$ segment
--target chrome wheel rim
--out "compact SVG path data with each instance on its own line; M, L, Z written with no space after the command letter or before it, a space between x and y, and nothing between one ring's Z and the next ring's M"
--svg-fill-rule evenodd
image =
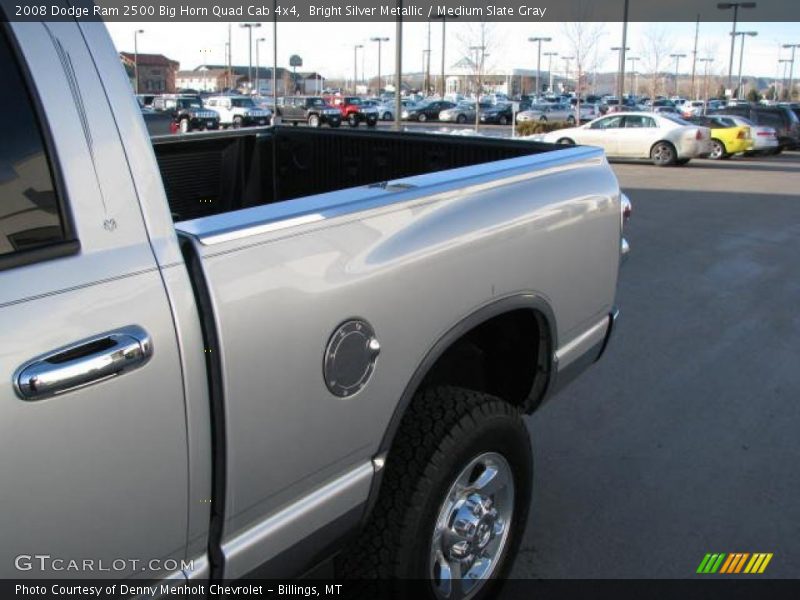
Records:
M720 158L723 153L721 143L714 141L712 144L712 151L710 155L711 158L716 159Z
M663 144L659 144L655 149L653 155L654 159L659 162L669 162L672 158L672 153L671 149L667 146Z
M453 482L438 512L430 547L429 572L435 594L439 598L454 600L472 597L495 572L506 548L513 514L515 493L512 471L506 459L498 453L488 452L473 458Z

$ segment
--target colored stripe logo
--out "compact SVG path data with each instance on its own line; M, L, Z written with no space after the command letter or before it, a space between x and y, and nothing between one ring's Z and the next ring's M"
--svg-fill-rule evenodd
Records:
M696 571L699 574L762 574L766 569L773 556L773 553L707 553L702 560Z

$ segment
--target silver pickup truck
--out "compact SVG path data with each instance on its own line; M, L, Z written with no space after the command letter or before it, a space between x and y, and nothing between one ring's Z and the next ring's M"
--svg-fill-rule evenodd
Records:
M293 577L327 561L343 576L429 578L435 597L482 593L509 570L525 527L533 476L529 436L522 418L602 355L612 329L625 215L630 209L601 150L508 140L285 127L179 135L151 140L114 47L102 23L4 23L0 28L0 68L6 85L0 97L0 380L0 576L7 578L79 576L221 580L244 577Z

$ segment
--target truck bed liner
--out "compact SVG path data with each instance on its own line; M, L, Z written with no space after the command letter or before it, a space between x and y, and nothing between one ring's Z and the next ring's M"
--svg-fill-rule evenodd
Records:
M155 138L153 144L174 220L181 221L328 192L405 177L556 150L558 146L534 142L428 134L278 127L254 131L200 134Z

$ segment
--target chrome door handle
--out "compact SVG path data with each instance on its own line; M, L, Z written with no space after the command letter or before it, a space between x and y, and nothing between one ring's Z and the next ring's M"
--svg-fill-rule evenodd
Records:
M146 331L139 326L131 325L114 331L101 334L61 348L35 359L17 370L13 380L16 393L21 399L30 401L38 400L109 378L144 365L152 355L153 349L152 342Z

